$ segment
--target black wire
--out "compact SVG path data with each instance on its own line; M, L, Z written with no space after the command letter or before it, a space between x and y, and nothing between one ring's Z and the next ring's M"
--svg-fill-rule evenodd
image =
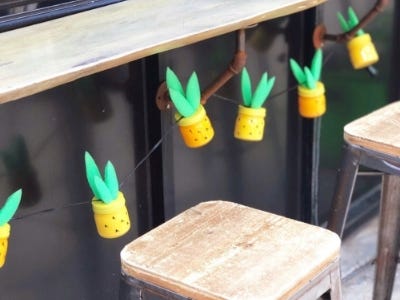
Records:
M13 220L19 220L31 217L37 215L49 212L51 212L67 208L78 206L91 203L89 202L91 201L85 201L83 202L79 202L62 206L61 207L57 207L45 209L38 211L30 213L24 214L26 215L18 216L11 219Z
M158 141L149 151L137 164L132 171L129 172L124 178L121 182L119 186L121 188L125 183L128 178L133 175L138 168L146 161L157 148L161 145L165 138L169 135L172 130L178 123L183 117L180 118L174 122L174 124L167 129L162 136Z

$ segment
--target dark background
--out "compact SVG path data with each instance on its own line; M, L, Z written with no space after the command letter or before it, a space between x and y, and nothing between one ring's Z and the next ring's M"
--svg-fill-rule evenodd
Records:
M197 72L201 87L205 88L230 62L235 51L236 34L232 33L137 61L16 101L0 106L0 205L16 188L23 187L23 202L11 224L12 228L6 265L0 270L0 299L118 299L120 288L120 252L124 245L166 219L199 202L214 199L225 199L309 222L316 220L312 213L310 177L311 163L308 153L312 147L313 122L298 118L296 84L288 68L288 59L292 57L309 65L313 50L310 37L316 23L324 22L331 33L340 32L335 11L345 11L350 2L361 15L376 2L370 1L330 1L316 9L269 21L247 30L246 48L248 55L247 67L255 82L265 70L278 79L267 103L267 121L264 141L257 143L246 143L233 138L233 128L238 104L241 100L238 77L233 79L208 101L206 109L215 130L215 137L208 146L198 149L186 149L173 122L173 112L160 112L155 105L155 93L159 83L164 80L166 67L170 66L185 83L193 69ZM345 45L327 42L324 48L325 62L322 78L327 89L328 110L321 121L320 159L318 195L318 214L320 225L326 220L339 160L343 125L355 118L398 98L400 93L398 82L399 57L394 50L400 41L398 28L399 5L393 1L383 14L365 29L373 38L381 59L376 66L380 76L372 77L364 70L355 72L350 65ZM110 159L116 167L131 217L132 229L124 237L113 240L102 239L97 235L90 205L91 195L84 173L84 150L92 154L101 167ZM359 222L376 210L379 185L377 178L362 177L358 180L350 224ZM163 142L141 165L137 166L161 138Z

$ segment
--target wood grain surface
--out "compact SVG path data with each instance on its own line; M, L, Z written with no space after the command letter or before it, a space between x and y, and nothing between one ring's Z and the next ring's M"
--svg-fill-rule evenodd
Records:
M340 240L336 234L321 228L230 202L220 201L210 201L197 205L130 243L121 252L122 269L125 274L165 287L189 297L196 299L287 299L303 288L332 263L337 262L339 256Z
M310 8L326 0L276 0L272 1L258 0L203 0L199 1L179 0L128 0L123 2L0 34L0 103L18 99L94 73L98 72L154 54L169 50L240 29L249 25Z
M400 157L400 100L383 107L348 124L344 128L344 139L350 143L364 147L379 152L395 156Z

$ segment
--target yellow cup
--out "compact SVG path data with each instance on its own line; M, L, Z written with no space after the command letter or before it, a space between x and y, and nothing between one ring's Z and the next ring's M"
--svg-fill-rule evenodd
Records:
M186 145L191 148L195 148L200 147L205 145L211 141L214 135L214 130L203 106L201 104L196 112L192 116L183 118L180 119L180 115L178 114L176 115L176 119L179 119L178 125L183 139Z
M247 141L261 141L263 138L265 123L265 119L267 110L263 107L259 108L251 108L239 105L237 118L236 119L234 133L235 138Z
M322 82L317 82L316 88L312 89L308 89L302 86L298 86L298 101L299 113L302 117L307 118L314 118L322 116L326 110L326 105L325 90L324 86Z
M349 50L350 60L352 64L355 69L359 69L364 68L371 65L375 63L379 60L378 54L375 47L369 34L362 34L351 39L347 44L348 52Z
M5 263L8 247L8 239L10 235L10 230L11 228L9 224L7 223L1 226L0 227L0 269Z
M125 234L130 228L130 220L128 212L125 204L125 200L124 195L120 192L118 192L117 198L109 203L104 203L103 201L92 198L92 208L94 213L94 217L97 230L100 236L104 238L116 238L121 236Z

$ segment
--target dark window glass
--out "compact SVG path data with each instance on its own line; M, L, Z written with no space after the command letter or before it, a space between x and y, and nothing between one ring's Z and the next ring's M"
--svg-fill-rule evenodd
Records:
M8 0L0 2L0 32L2 32L52 19L87 10L114 3L124 1L122 0Z

